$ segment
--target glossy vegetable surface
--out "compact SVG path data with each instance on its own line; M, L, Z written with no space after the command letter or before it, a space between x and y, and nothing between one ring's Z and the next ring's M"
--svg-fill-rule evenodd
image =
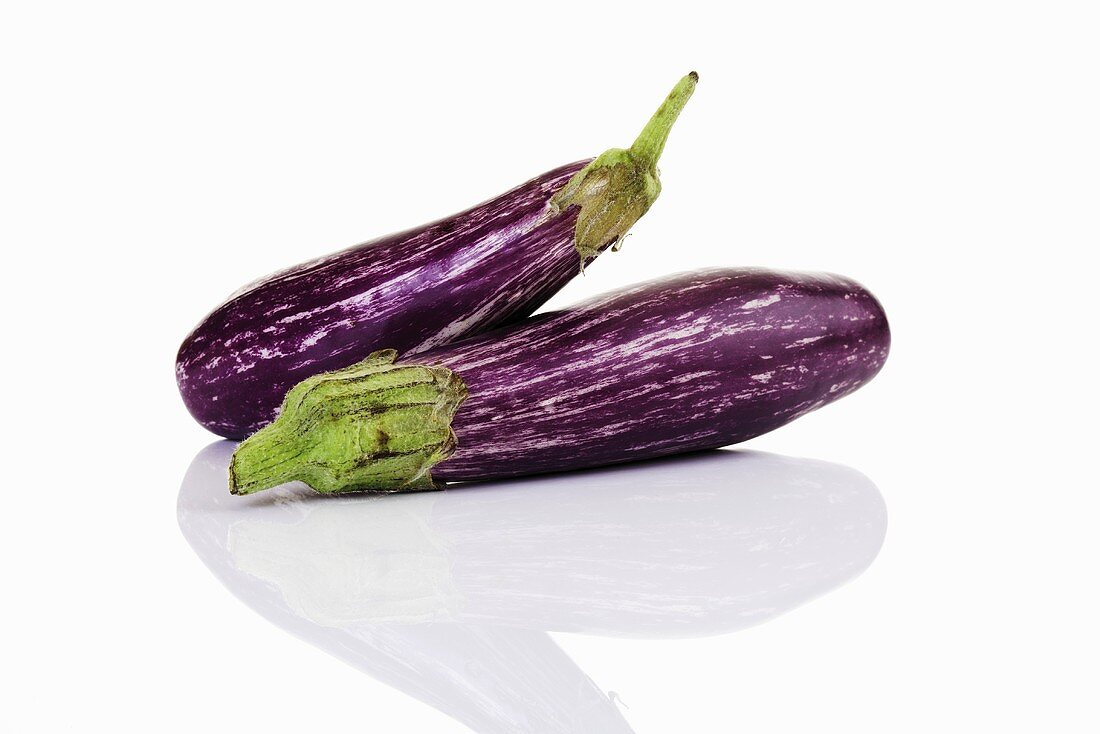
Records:
M630 149L610 149L595 160L570 164L541 175L492 200L458 214L284 270L244 288L212 312L184 340L176 360L177 385L189 411L200 424L223 437L244 438L272 420L289 388L312 375L345 367L379 349L393 348L408 356L523 317L534 311L610 244L618 242L660 194L656 165L671 126L696 85L694 72L679 82Z
M761 435L857 389L880 371L889 350L889 327L879 302L858 283L838 276L749 269L714 269L643 283L395 363L394 352L380 353L358 366L303 382L289 394L280 419L239 446L231 470L231 489L241 494L297 479L323 492L363 489L401 490L429 487L432 480L479 480L603 465L728 445Z

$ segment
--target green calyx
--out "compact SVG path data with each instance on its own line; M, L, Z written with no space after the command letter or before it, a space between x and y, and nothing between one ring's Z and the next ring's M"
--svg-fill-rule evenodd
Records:
M450 456L458 445L450 423L457 408L468 394L464 383L454 372L442 367L396 364L396 350L374 352L361 362L344 369L310 377L289 390L277 419L241 443L236 449L229 468L230 492L237 495L249 494L292 481L302 481L319 492L332 493L368 490L385 491L410 491L436 488L429 473L432 466Z
M617 251L630 228L646 213L661 192L657 163L672 127L698 83L698 73L692 72L680 80L629 149L607 150L573 176L552 198L549 204L551 215L557 215L572 205L580 208L575 233L575 246L581 258L581 268L611 242Z

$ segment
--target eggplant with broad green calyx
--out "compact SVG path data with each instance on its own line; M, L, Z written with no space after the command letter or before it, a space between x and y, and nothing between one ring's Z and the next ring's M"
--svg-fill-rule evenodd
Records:
M889 350L890 332L880 303L858 283L838 276L749 269L715 269L682 274L621 289L572 307L402 359L391 351L378 352L356 367L310 378L290 391L278 420L239 445L230 466L230 490L243 495L299 479L320 492L418 490L437 482L479 480L591 467L723 446L757 437L859 388L880 371Z
M287 391L307 377L353 365L377 349L394 348L406 357L530 315L608 246L618 245L631 226L646 212L661 191L656 166L673 122L693 92L698 78L694 71L679 82L629 149L612 149L593 160L575 163L550 171L494 199L451 217L360 245L278 272L241 290L207 316L182 343L176 361L177 383L187 409L202 426L226 438L244 438L273 420Z

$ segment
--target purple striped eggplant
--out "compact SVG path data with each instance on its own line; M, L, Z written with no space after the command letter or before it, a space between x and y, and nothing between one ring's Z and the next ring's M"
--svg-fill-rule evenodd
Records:
M857 389L878 373L887 356L890 338L886 316L876 299L856 282L837 276L750 269L714 269L647 282L399 361L392 350L378 352L354 367L308 379L289 391L278 420L239 445L230 466L230 491L242 495L297 479L322 492L365 490L398 491L431 488L434 481L480 480L598 466L729 445L758 436Z
M694 71L679 82L629 149L611 149L597 158L559 167L476 207L444 219L366 243L278 272L237 292L205 318L182 343L176 361L177 386L190 413L202 426L224 437L243 438L273 420L289 388L309 376L349 366L380 348L393 348L408 356L530 315L607 247L620 244L630 227L646 212L661 191L656 166L673 123L692 93L698 78Z

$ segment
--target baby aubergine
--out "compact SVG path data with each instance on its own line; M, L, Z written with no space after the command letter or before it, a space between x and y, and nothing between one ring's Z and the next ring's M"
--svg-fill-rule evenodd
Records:
M735 444L769 432L864 385L880 370L888 354L891 333L881 305L864 287L841 276L751 269L713 269L669 277L621 289L568 308L398 360L393 350L378 352L354 367L308 379L290 391L278 420L239 445L230 467L230 491L242 495L297 479L322 492L425 489L440 481L481 480L599 466Z
M679 82L629 149L611 149L597 158L557 168L467 211L283 270L242 289L208 315L183 341L176 360L176 381L187 409L202 426L223 437L241 439L273 421L289 388L310 376L352 365L376 350L392 347L407 357L530 315L607 247L620 242L629 229L648 209L661 191L656 165L674 121L693 92L698 78L694 71Z

